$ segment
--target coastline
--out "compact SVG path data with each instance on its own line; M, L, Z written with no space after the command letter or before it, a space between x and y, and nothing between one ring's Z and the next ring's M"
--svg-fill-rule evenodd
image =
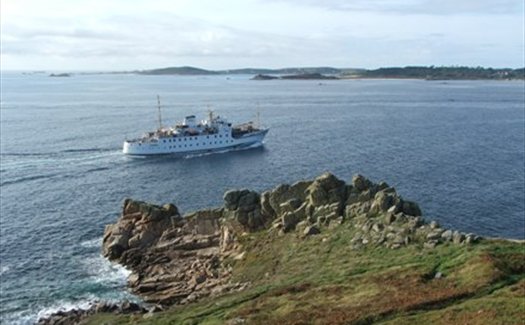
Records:
M428 293L407 305L388 303L388 313L402 319L407 316L404 311L412 312L420 310L420 306L437 304L434 309L438 310L474 299L476 292L490 288L494 277L508 279L504 287L521 286L525 289L525 263L516 261L525 257L524 240L486 238L441 228L436 222L424 220L417 204L405 200L384 182L374 183L357 174L349 185L327 172L313 180L300 181L291 185L281 184L272 190L261 193L245 190L233 190L225 193L223 207L200 210L182 216L175 205L158 206L128 199L124 203L122 214L117 223L106 227L102 246L104 256L133 270L127 284L130 289L152 305L148 308L133 306L132 311L118 306L97 305L85 312L74 311L41 320L40 324L57 324L65 318L74 317L95 323L101 319L137 319L136 314L141 315L138 319L154 319L157 315L175 317L182 309L192 313L193 308L216 300L223 301L263 290L262 298L257 295L249 300L263 299L271 290L300 290L296 293L320 290L326 285L305 273L304 289L288 289L289 283L280 289L279 283L295 275L289 272L304 262L300 257L282 260L278 256L285 254L270 248L291 246L297 255L318 250L328 245L330 249L326 259L332 255L344 259L351 255L355 263L359 264L378 254L384 258L390 254L399 258L388 258L384 261L372 259L370 263L382 265L378 271L364 270L366 281L356 278L350 274L349 281L356 281L359 286L391 269L402 269L389 275L386 288L399 286L396 281L407 276L422 280L411 284ZM488 269L492 275L470 280L472 275L462 273L472 265L482 270ZM383 319L376 309L385 307L381 301L369 306L364 319ZM450 280L459 285L459 289L443 292L438 289ZM261 311L254 311L247 315L230 319L256 320ZM414 259L414 255L424 254L410 262L422 264L414 269L399 262ZM273 260L284 263L280 272L271 271ZM499 262L477 260L487 252ZM461 284L463 280L474 281L475 285ZM321 313L317 318L327 320L328 314ZM499 263L509 264L508 269L500 269ZM368 291L363 289L352 294L361 295ZM277 315L272 321L287 319ZM343 320L351 319L351 315L344 314ZM321 306L326 303L322 298L318 298ZM453 259L463 255L460 263ZM510 252L500 256L499 250ZM338 266L329 271L338 273ZM401 293L409 289L400 286ZM284 297L283 303L293 303ZM337 265L340 261L328 259ZM442 300L448 302L441 308ZM509 298L511 306L516 302Z

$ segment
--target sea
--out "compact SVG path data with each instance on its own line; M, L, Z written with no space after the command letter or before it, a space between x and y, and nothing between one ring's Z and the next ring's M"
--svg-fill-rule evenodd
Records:
M247 188L260 191L304 179L310 179L328 170L349 183L354 174L360 173L376 182L384 180L406 199L418 202L426 219L438 221L442 226L492 237L525 239L525 85L522 81L335 80L251 80L249 75L189 76L151 76L127 74L74 74L70 77L50 77L45 73L1 72L0 261L0 318L3 324L30 324L49 313L70 308L85 308L95 301L139 300L126 290L127 270L110 263L101 256L101 241L105 225L116 222L125 197L161 204L173 202L184 212L221 205L223 193L229 189ZM260 124L270 128L263 147L240 151L188 157L126 157L121 152L123 141L157 128L157 94L161 101L163 123L171 126L192 113L203 119L209 109L235 123L253 120L260 112Z

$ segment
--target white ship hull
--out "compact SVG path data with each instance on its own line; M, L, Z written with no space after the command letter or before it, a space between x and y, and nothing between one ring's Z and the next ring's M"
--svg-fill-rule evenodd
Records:
M261 145L269 129L263 129L259 131L246 134L239 137L233 137L231 132L221 132L217 134L201 134L193 136L175 137L164 137L157 139L150 139L147 141L125 141L123 147L123 153L127 155L132 155L143 156L172 154L187 155L229 150L234 150L254 146Z

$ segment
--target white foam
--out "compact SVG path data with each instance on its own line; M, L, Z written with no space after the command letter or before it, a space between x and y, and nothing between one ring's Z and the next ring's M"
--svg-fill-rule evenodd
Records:
M124 286L126 283L128 277L132 272L120 265L111 263L100 255L97 256L90 257L83 260L82 262L85 267L89 277L88 281L104 284L110 286Z
M85 310L89 309L92 305L98 301L94 295L90 295L86 298L75 302L69 301L59 301L51 306L42 309L37 313L36 317L37 319L49 316L60 311L65 312L75 309L80 309Z
M0 275L4 275L3 274L8 272L10 270L10 266L8 265L2 265L0 268Z
M23 311L2 316L2 321L6 321L6 324L19 325L27 325L34 324L41 318L48 317L51 315L60 311L66 312L75 309L89 309L92 305L98 301L94 295L90 295L80 300L75 302L71 301L61 300L57 301L51 305L42 308L36 312L34 311Z
M100 247L102 243L102 237L98 238L97 238L85 241L80 243L81 246L84 247L88 248L95 247Z

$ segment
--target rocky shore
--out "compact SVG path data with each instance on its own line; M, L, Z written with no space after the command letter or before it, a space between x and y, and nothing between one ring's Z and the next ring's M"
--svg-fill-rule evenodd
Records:
M184 305L204 299L242 291L252 287L255 278L247 276L232 276L239 261L245 260L247 252L252 254L245 240L253 234L263 234L268 238L285 238L290 235L295 240L307 242L310 237L322 237L334 233L341 227L348 229L348 250L357 252L378 249L395 251L410 247L420 252L430 252L443 245L465 247L482 241L482 237L440 227L437 222L425 220L418 205L401 197L394 188L383 182L375 183L360 175L355 175L349 184L328 172L312 180L300 181L291 185L285 184L261 193L245 189L228 191L224 195L224 204L220 207L192 212L184 215L172 203L160 206L129 199L124 201L121 215L115 224L106 226L103 239L102 252L105 257L126 267L132 271L128 281L129 289L146 303L154 305L160 310L172 305ZM64 324L63 318L76 321L102 311L100 305L84 312L74 311L42 320L38 324ZM138 306L132 312L146 313L148 309ZM110 312L126 312L112 306ZM442 277L437 273L430 276Z

